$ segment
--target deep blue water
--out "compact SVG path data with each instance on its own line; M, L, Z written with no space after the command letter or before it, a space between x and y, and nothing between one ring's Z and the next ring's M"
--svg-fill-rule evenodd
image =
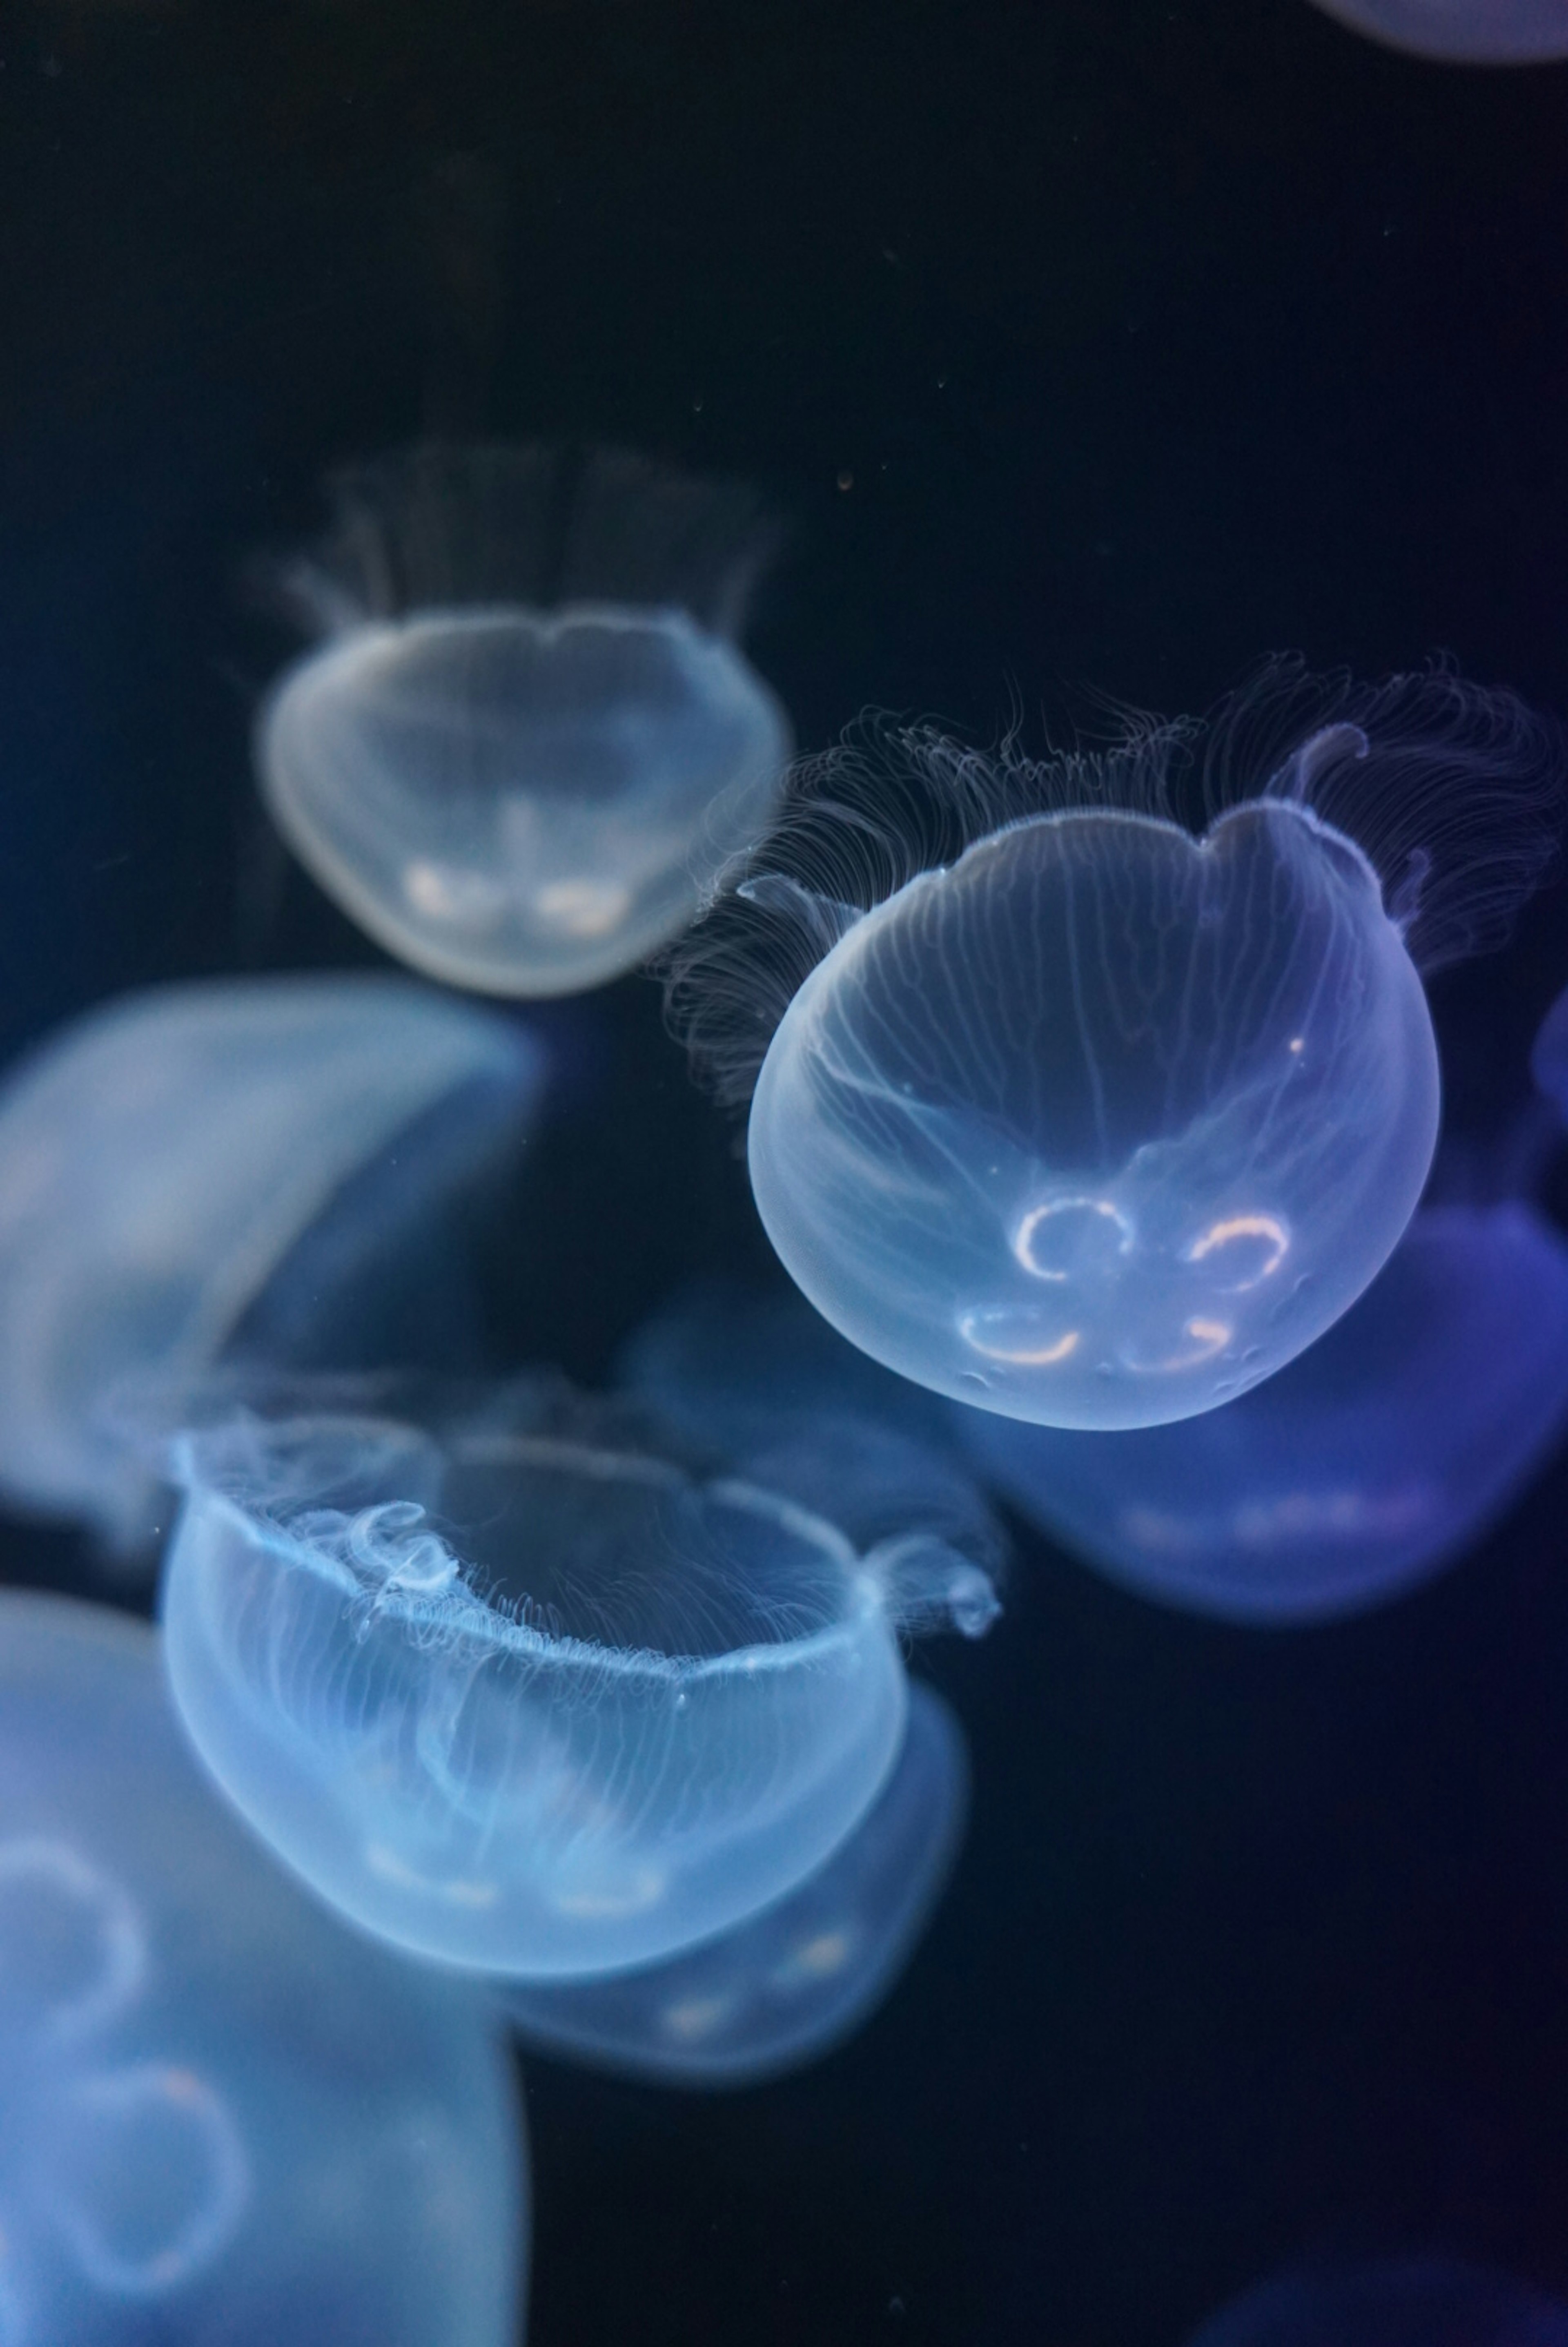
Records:
M1201 709L1270 650L1379 674L1435 652L1568 714L1568 66L1492 75L1418 66L1356 41L1300 0L828 0L727 9L706 0L20 1L0 38L0 755L11 908L0 934L0 1040L8 1051L107 993L167 977L378 959L273 844L251 797L247 727L284 643L246 601L246 557L311 527L322 468L433 429L616 442L756 481L790 530L752 648L812 746L868 703L926 712L980 733L1103 692L1150 708ZM966 1856L913 1971L864 2035L814 2072L732 2098L679 2097L532 2062L535 2346L1171 2347L1228 2294L1302 2251L1431 2246L1493 2260L1568 2296L1568 1582L1564 1460L1481 1549L1420 1594L1355 1624L1280 1635L1227 1630L1143 1604L1026 1540L993 1636L921 1653L972 1737L977 1795ZM698 1269L776 1277L726 1122L690 1085L651 984L636 978L544 1015L563 1074L489 1305L496 1349L595 1379L638 1318ZM1567 891L1539 897L1504 952L1440 980L1433 998L1455 1124L1488 1125L1521 1103L1529 1036L1568 973ZM4 1577L68 1583L74 1542L6 1527Z

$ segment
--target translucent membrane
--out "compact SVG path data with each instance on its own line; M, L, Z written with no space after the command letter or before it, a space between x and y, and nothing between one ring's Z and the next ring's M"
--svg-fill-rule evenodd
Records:
M256 762L274 819L311 874L379 943L410 965L454 984L512 996L552 996L594 987L633 967L692 920L703 893L726 860L767 825L791 749L781 708L737 649L679 610L602 604L545 611L512 607L423 611L350 630L290 669L265 706L257 733Z
M339 1927L274 1868L211 1795L171 1720L153 1635L119 1616L48 1597L0 1596L0 2336L8 2347L115 2347L156 2340L160 2347L338 2347L362 2338L403 2347L511 2347L526 2236L519 2125L508 2066L485 2007L459 1985L401 1963Z
M949 1551L898 1542L862 1558L835 1528L777 1496L741 1482L697 1482L663 1460L540 1434L461 1429L438 1441L402 1425L323 1416L279 1423L243 1420L181 1441L176 1469L188 1494L168 1563L162 1604L170 1676L183 1721L215 1777L270 1845L337 1908L402 1947L496 1973L556 1980L650 1963L722 1932L786 1893L822 1864L873 1802L902 1741L907 1702L900 1625L947 1617L978 1631L996 1609L983 1573Z
M775 1248L807 1297L850 1341L911 1380L987 1410L1051 1427L1125 1429L1196 1417L1271 1377L1347 1310L1391 1253L1420 1195L1437 1136L1440 1081L1423 989L1361 851L1299 805L1264 798L1228 811L1198 840L1166 821L1109 810L1030 817L982 839L948 869L926 872L852 924L796 992L767 1052L751 1108L748 1154L756 1202Z
M697 2088L751 2085L822 2057L862 2024L891 1991L944 1884L960 1843L967 1805L968 1768L962 1731L942 1700L919 1683L911 1686L905 1738L890 1778L868 1814L824 1866L790 1894L728 1932L660 1965L579 1983L513 1989L504 2002L526 2045L633 2076Z
M1308 2269L1267 2282L1200 2327L1188 2347L1568 2347L1568 2311L1506 2275L1441 2258L1414 2258Z
M1500 65L1522 64L1568 57L1568 0L1319 0L1319 5L1348 26L1393 46L1426 57L1460 63Z
M138 1387L169 1391L203 1372L335 1198L385 1152L417 1140L423 1206L434 1204L456 1175L522 1125L543 1083L543 1055L513 1024L398 979L341 977L225 981L167 988L122 999L54 1036L11 1073L0 1096L0 1487L30 1508L95 1521L112 1538L133 1534L146 1501L147 1469L123 1419ZM391 1194L361 1187L343 1245L373 1251ZM309 1285L317 1298L329 1289L331 1266L318 1257ZM458 1163L443 1143L443 1119L459 1139Z
M978 1466L1026 1517L1115 1579L1174 1604L1238 1620L1304 1620L1372 1605L1420 1582L1475 1541L1502 1512L1568 1426L1568 1245L1529 1204L1512 1202L1482 1209L1451 1206L1422 1210L1373 1286L1318 1344L1265 1385L1196 1422L1101 1437L1021 1426L980 1411L954 1411L954 1429Z

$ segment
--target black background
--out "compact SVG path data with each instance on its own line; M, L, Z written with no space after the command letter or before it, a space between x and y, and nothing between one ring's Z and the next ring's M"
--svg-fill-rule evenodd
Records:
M1378 674L1443 650L1473 674L1568 712L1568 67L1485 75L1400 60L1281 0L170 0L18 4L0 41L0 794L9 897L0 933L0 1040L12 1049L103 995L159 977L376 959L271 845L249 794L247 726L280 645L244 602L245 558L311 528L321 469L434 428L611 441L754 480L791 526L752 647L813 746L869 702L992 730L1014 705L1090 686L1167 712L1205 706L1271 649ZM856 2044L799 2080L728 2098L682 2098L532 2063L536 2347L874 2342L1170 2347L1225 2296L1298 2251L1430 2244L1496 2260L1568 2296L1568 1596L1561 1464L1479 1554L1387 1614L1307 1634L1227 1632L1126 1599L1036 1542L989 1643L920 1657L962 1710L976 1756L976 1815L957 1880L910 1978ZM697 1268L768 1271L728 1127L690 1088L651 987L636 979L543 1017L560 1071L504 1292L504 1346L593 1379L638 1317ZM1455 1120L1492 1127L1522 1103L1529 1035L1568 970L1562 889L1539 897L1506 953L1441 980L1434 997ZM79 1575L71 1542L13 1530L0 1554L16 1580Z

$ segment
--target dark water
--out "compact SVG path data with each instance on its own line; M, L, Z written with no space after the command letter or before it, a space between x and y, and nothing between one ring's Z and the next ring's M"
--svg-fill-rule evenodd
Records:
M378 958L275 848L251 798L246 730L282 643L245 602L245 558L311 526L322 467L433 429L615 442L757 482L792 533L752 646L811 745L871 702L981 730L1094 689L1166 711L1203 707L1272 649L1375 674L1446 651L1470 673L1568 711L1568 67L1494 75L1420 67L1359 42L1295 0L810 0L758 10L690 0L21 1L0 34L0 736L12 903L0 938L0 1036L8 1050L107 993L158 978ZM1300 2251L1433 2246L1493 2260L1568 2296L1568 1587L1563 1462L1481 1551L1420 1595L1361 1623L1280 1635L1223 1630L1124 1598L1036 1542L989 1643L921 1656L962 1711L975 1751L975 1819L959 1875L911 1975L861 2038L813 2073L730 2098L680 2097L530 2065L537 2233L529 2335L538 2347L1038 2342L1038 2347L1173 2347L1221 2299ZM691 1088L651 986L636 979L547 1014L564 1079L495 1308L506 1348L593 1379L636 1320L695 1269L770 1273L728 1127ZM1506 952L1440 981L1434 999L1454 1121L1485 1126L1520 1103L1528 1037L1568 971L1562 888L1538 898ZM71 1542L7 1530L0 1557L15 1581L69 1578Z

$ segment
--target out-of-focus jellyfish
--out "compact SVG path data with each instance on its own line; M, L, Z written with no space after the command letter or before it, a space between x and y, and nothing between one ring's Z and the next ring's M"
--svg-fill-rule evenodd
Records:
M147 1464L118 1419L139 1387L168 1394L199 1378L228 1344L288 1355L372 1259L384 1277L401 1229L428 1230L443 1199L518 1133L543 1082L543 1055L509 1020L394 978L265 979L172 986L121 999L53 1036L10 1074L0 1095L0 1483L9 1500L40 1512L93 1522L111 1542L130 1542L142 1528L148 1492Z
M874 1802L902 1741L908 1698L900 1634L948 1621L978 1635L997 1610L990 1582L973 1563L919 1534L860 1554L834 1525L776 1494L734 1479L702 1482L657 1452L611 1447L585 1405L530 1415L522 1406L433 1433L396 1420L336 1416L242 1417L178 1440L174 1469L187 1493L167 1563L162 1605L170 1681L188 1734L220 1785L275 1850L341 1911L403 1948L490 1973L555 1980L651 1963L719 1933L782 1897L821 1866Z
M255 764L273 818L311 875L373 938L405 962L452 983L505 995L539 997L584 990L627 970L687 925L719 867L771 818L792 746L786 715L736 643L769 538L748 491L671 475L624 452L598 452L575 464L552 449L430 446L339 478L334 528L323 546L285 575L291 602L326 640L286 672L260 713Z
M894 1985L946 1881L961 1840L967 1809L968 1768L962 1729L934 1692L915 1683L900 1758L872 1808L821 1870L782 1900L718 1938L653 1967L596 1980L513 1989L504 2003L528 2045L669 2085L715 2088L755 2084L822 2057L868 2019Z
M1534 1207L1520 1199L1482 1205L1444 1204L1420 1210L1383 1271L1341 1320L1274 1378L1198 1421L1111 1434L1064 1432L960 1409L952 1419L973 1458L1023 1515L1115 1580L1171 1604L1237 1620L1290 1622L1347 1613L1389 1599L1428 1577L1473 1542L1502 1513L1568 1425L1568 1245Z
M402 1962L336 1924L266 1859L210 1793L171 1719L153 1635L108 1611L13 1592L0 1598L0 2333L5 2347L510 2347L527 2236L520 2114L489 2009L462 1985Z
M1390 46L1431 59L1471 64L1514 65L1568 57L1568 0L1318 0L1318 5L1347 26Z
M1188 2347L1568 2347L1568 2310L1508 2276L1462 2262L1435 2257L1400 2259L1301 2269L1266 2282L1202 2325Z
M1537 1088L1563 1124L1568 1124L1568 991L1564 991L1553 1005L1540 1028L1532 1052L1532 1073Z
M654 1409L697 1450L721 1457L733 1471L831 1519L860 1549L917 1532L942 1541L997 1577L1006 1563L1006 1537L974 1471L953 1439L947 1404L882 1368L840 1337L793 1290L768 1296L708 1281L679 1294L636 1332L616 1364L618 1382Z
M779 1256L807 1296L853 1343L910 1379L983 1409L1049 1426L1105 1429L1154 1425L1208 1411L1273 1375L1348 1309L1391 1253L1420 1195L1439 1127L1438 1061L1420 972L1487 939L1535 880L1555 849L1561 765L1555 735L1507 696L1483 693L1441 671L1364 690L1277 668L1224 708L1210 729L1143 727L1117 752L1036 762L968 753L924 727L873 725L804 772L785 822L670 961L670 1011L721 1090L751 1096L748 1156L756 1204ZM1188 784L1200 831L1173 820Z

